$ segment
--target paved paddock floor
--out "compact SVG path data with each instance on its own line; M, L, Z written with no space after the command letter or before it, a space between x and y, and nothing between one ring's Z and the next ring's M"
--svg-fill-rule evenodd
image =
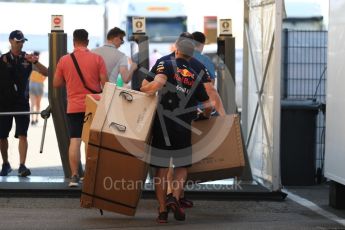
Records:
M187 220L183 222L176 222L170 213L169 224L161 225L156 224L155 220L157 213L157 202L152 199L141 199L135 218L108 212L106 211L102 217L97 209L80 209L79 198L25 198L7 197L3 193L0 199L0 229L112 229L195 229L199 230L204 229L318 229L345 229L345 210L334 210L328 206L328 185L299 187L290 187L285 190L294 195L288 195L285 201L241 201L227 200L219 201L195 200L195 207L186 211L187 215ZM29 132L29 149L27 159L27 166L32 169L32 176L63 176L57 143L51 117L49 120L43 154L39 153L43 123L42 119L37 126L31 126ZM9 159L14 170L10 176L15 176L18 165L18 144L11 133L9 140ZM47 99L43 98L42 109L47 103Z
M180 222L174 220L172 214L169 215L169 224L157 224L155 220L157 213L157 204L155 200L151 199L141 199L135 217L130 217L105 211L102 217L97 209L84 209L79 207L79 198L11 198L0 198L0 229L162 229L226 229L339 229L345 229L345 225L325 217L293 201L288 198L284 201L217 201L195 200L195 206L191 209L186 210L187 217L186 221ZM345 211L338 211L337 215L340 219L345 217Z

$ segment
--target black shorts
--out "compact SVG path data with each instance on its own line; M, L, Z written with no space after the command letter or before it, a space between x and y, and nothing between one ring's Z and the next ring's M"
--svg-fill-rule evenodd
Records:
M27 132L29 127L30 120L30 116L28 115L10 115L8 116L0 116L0 138L3 139L8 138L10 132L12 128L13 122L13 117L16 123L15 138L17 138L20 136L27 136Z
M83 125L84 121L84 117L85 113L83 112L81 113L71 113L67 114L69 130L70 134L70 138L81 138Z
M165 136L160 124L156 120L153 127L153 136L151 146L151 160L150 162L151 166L156 167L164 168L170 166L170 161L172 158L172 164L176 167L190 167L192 163L192 158L191 135L191 130L184 128L175 126L177 125L172 126L168 125L166 128L167 136Z

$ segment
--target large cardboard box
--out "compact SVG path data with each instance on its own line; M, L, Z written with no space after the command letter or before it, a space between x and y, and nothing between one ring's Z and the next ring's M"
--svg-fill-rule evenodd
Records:
M105 87L90 128L90 133L88 145L84 179L81 200L81 206L87 208L93 207L128 215L134 215L147 174L149 157L148 152L147 142L150 136L150 131L157 104L157 100L156 96L150 96L144 93L115 86L108 82Z
M87 145L89 139L89 135L90 127L96 112L97 106L101 98L101 94L89 94L86 96L85 103L86 106L85 115L82 133L82 141Z
M117 151L130 153L139 157L143 157L143 152L146 152L148 138L150 137L150 132L157 105L157 96L150 95L141 92L120 87L110 83L106 83L100 102L99 102L95 116L90 128L89 142L95 145L109 148Z
M96 207L96 208L123 214L133 216L135 215L136 210L145 181L147 175L148 165L146 162L138 159L134 156L128 153L118 152L88 144L88 149L87 160L85 168L85 177L82 190L81 199L81 207L88 208Z
M192 126L194 130L192 133L193 162L195 162L188 170L188 180L191 180L195 182L202 182L209 181L232 178L232 177L241 176L245 165L243 146L240 124L238 115L227 115L225 116L221 116L213 117L208 120L193 122Z

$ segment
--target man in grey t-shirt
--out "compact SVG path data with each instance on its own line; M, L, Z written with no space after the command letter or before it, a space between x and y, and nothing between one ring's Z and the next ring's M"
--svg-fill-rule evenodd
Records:
M107 40L105 44L101 47L96 48L91 51L102 56L105 62L107 68L108 78L110 82L115 83L119 73L126 84L131 80L133 73L137 68L137 64L133 61L128 70L128 59L126 55L117 49L124 43L123 37L126 35L124 31L114 26L107 34Z

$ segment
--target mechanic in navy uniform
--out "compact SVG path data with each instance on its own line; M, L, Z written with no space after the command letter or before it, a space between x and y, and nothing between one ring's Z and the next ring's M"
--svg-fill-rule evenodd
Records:
M212 82L209 72L205 66L199 61L193 57L189 59L189 65L196 73L202 77L202 82L210 99L210 101L214 104L214 108L221 117L226 114L220 97ZM161 61L170 60L175 60L175 52L172 52L171 54L164 56L157 60L156 64L152 67L149 73L152 80L157 72L157 67ZM183 208L190 208L194 205L192 201L184 196L184 192L182 192L179 202ZM192 33L184 32L179 35L179 37L175 43L175 44L184 39L191 41L194 43L194 39ZM173 168L171 167L168 174L168 192L167 199L171 199L172 193L171 195L171 190L172 185L170 181L172 181L173 173ZM195 50L194 53L195 55Z
M156 168L156 174L154 178L157 199L159 204L159 214L157 220L158 223L166 223L168 216L167 207L173 211L176 220L185 220L185 212L178 202L187 177L187 167L191 166L192 162L191 133L191 122L196 118L198 102L202 102L205 108L204 116L209 117L212 110L211 104L202 81L202 77L197 74L191 67L189 61L193 55L194 49L194 44L185 38L177 42L175 54L176 59L160 61L157 66L155 77L147 76L143 82L140 90L147 93L155 94L158 90L159 100L153 128L153 137L151 147L151 165ZM167 175L169 168L171 158L175 167L173 196L168 200L166 200L167 184Z

